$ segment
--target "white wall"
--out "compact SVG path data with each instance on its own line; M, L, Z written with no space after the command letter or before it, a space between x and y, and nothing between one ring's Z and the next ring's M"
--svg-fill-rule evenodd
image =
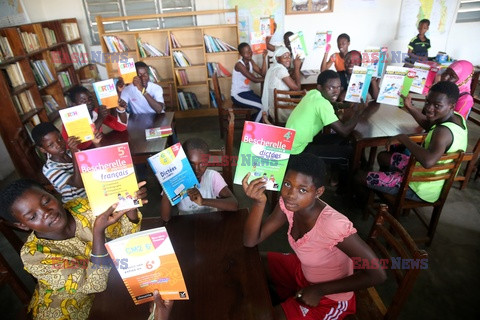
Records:
M471 62L475 65L480 65L480 21L476 22L464 23L454 23L450 32L447 44L446 51L447 53L456 59L461 60L467 60Z

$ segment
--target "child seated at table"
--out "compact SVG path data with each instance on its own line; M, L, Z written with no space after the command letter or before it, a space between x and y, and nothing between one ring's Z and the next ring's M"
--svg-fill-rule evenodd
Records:
M275 307L276 319L326 319L327 314L335 315L335 319L343 319L346 315L356 313L354 291L379 284L387 278L383 269L364 269L353 272L354 267L352 258L370 261L377 258L373 252L358 235L350 220L321 200L324 189L325 165L321 159L310 153L291 156L283 182L279 202L271 214L262 222L266 201L265 188L266 180L259 178L247 183L250 174L246 175L242 182L246 195L252 199L253 203L245 224L244 235L244 246L255 247L288 222L287 240L295 253L286 254L273 252L267 252L267 276L275 289L275 293L281 303Z
M116 131L125 131L127 128L127 123L126 104L123 100L119 99L119 106L108 110L105 105L98 105L98 101L88 89L82 86L76 86L69 90L69 96L74 106L82 104L86 104L91 117L95 125L96 132L102 133L102 124L107 126ZM90 148L93 142L91 141L87 141L78 145L78 150L84 150ZM64 127L62 127L62 135L66 142L69 138ZM97 134L96 134L97 139L102 137Z
M179 215L218 211L216 210L231 211L236 211L238 208L238 203L232 192L219 172L207 168L209 148L207 143L203 139L197 138L192 138L185 141L182 145L187 157L200 184L200 188L192 188L187 191L188 196L181 200L178 204ZM168 221L171 216L172 206L167 196L163 193L161 203L161 216L164 221Z
M137 209L114 212L117 204L114 204L101 215L94 217L86 199L77 198L62 205L54 196L47 192L38 183L28 180L17 180L5 188L0 194L1 216L18 228L32 231L20 253L26 271L32 274L38 281L36 288L29 306L33 319L67 319L78 320L87 319L92 305L95 293L105 290L108 276L112 263L105 247L105 238L115 238L138 231L140 227L141 215ZM146 199L145 182L141 182L137 194L137 198Z
M348 48L350 44L350 38L348 34L342 32L337 38L337 45L340 52L333 53L327 61L329 51L327 49L325 52L320 71L322 72L328 70L333 64L337 72L345 71L345 65L344 60L346 55L349 51Z
M430 41L426 36L426 32L428 31L430 23L429 19L422 19L418 24L418 34L416 37L412 38L408 45L408 56L405 60L406 62L413 63L417 61L428 61L428 50L431 46Z
M62 197L62 202L65 203L79 197L86 197L86 194L74 154L78 151L78 147L80 140L76 137L69 137L67 142L68 149L58 129L51 122L43 122L33 128L32 133L32 138L40 151L46 154L47 160L42 169L43 174L48 179L55 189Z
M468 141L466 121L461 115L454 111L459 95L458 87L453 82L441 81L434 85L428 93L423 111L416 108L412 105L410 96L404 97L404 105L421 127L428 131L424 144L421 146L411 141L404 133L391 138L387 143L387 151L393 141L398 141L405 146L423 167L429 168L436 164L443 154L456 152L460 150L466 150ZM409 161L409 156L403 153L385 151L378 154L378 161L380 168L385 168L386 172L371 172L359 174L359 180L369 188L392 194L398 193L403 177L404 172ZM439 199L444 180L428 182L413 182L409 184L409 188L406 194L406 198L416 201L434 202Z

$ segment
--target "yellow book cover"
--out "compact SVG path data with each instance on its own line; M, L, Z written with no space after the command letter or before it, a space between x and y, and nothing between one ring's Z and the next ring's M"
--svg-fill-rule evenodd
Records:
M67 108L59 110L59 113L68 136L75 136L79 138L83 142L92 140L94 137L94 126L87 108L86 104L76 106Z
M122 143L114 145L81 151L75 153L75 155L90 205L95 216L99 215L106 211L111 205L118 202L117 211L142 206L141 200L136 198L135 194L138 189L137 181L129 148L128 143Z
M118 106L118 96L116 87L112 78L107 80L101 81L93 83L93 87L97 97L99 105L104 105L108 108L113 108Z
M153 301L153 294L154 290L158 290L162 298L166 300L188 300L189 298L183 275L167 231L165 227L152 229L143 231L112 240L105 244L108 251L133 300L136 305L151 301Z
M138 75L137 74L135 66L135 62L133 58L129 58L126 62L119 62L118 65L118 69L124 81L124 83L128 84L133 82L133 78Z

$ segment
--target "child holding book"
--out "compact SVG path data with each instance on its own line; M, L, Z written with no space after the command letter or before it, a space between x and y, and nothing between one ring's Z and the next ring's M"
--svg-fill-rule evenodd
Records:
M455 83L459 89L460 95L455 107L454 111L458 113L467 119L472 107L473 107L474 103L473 97L471 95L471 85L472 77L474 73L474 69L472 64L468 61L464 60L458 60L451 64L445 71L441 76L441 81L449 81Z
M428 61L428 50L431 46L430 41L426 36L426 32L428 31L430 23L429 19L422 19L418 25L418 34L416 37L412 38L408 45L408 57L405 62L415 63L417 61Z
M254 93L250 86L250 82L259 83L263 82L266 71L266 67L265 59L267 52L263 52L263 61L261 70L258 66L252 59L252 51L250 45L244 42L244 43L239 44L238 49L239 53L242 58L238 60L234 67L232 74L232 78L231 97L233 102L240 107L254 109L256 113L254 114L253 118L255 122L259 122L262 116L262 108L263 108L260 96ZM254 72L262 76L258 78L254 73Z
M323 58L320 70L322 72L329 69L333 64L337 72L344 71L345 69L345 65L344 60L346 55L349 51L348 48L350 44L350 38L348 34L342 33L337 38L337 44L339 52L332 54L328 60L327 59L329 51L327 49Z
M266 201L265 189L266 181L260 177L248 183L249 174L241 181L246 195L252 199L253 203L244 227L244 246L255 247L288 222L287 238L294 253L287 254L268 252L266 256L266 267L267 277L275 290L274 294L282 302L275 307L276 319L331 319L326 314L335 315L334 319L343 319L346 315L355 313L355 296L353 291L380 284L387 278L383 269L377 268L357 270L354 274L352 257L370 261L378 259L370 248L359 236L349 219L321 200L324 189L325 166L322 160L311 154L303 154L296 156L291 156L283 182L279 202L269 216L262 222Z
M182 146L197 178L200 184L200 188L192 188L187 191L188 197L182 199L178 205L179 215L218 211L216 210L235 211L238 209L238 203L232 192L219 172L207 168L208 156L209 148L207 143L203 140L199 138L192 138L185 141ZM163 194L161 202L161 216L164 221L168 221L171 216L172 206L167 196Z
M77 198L62 205L54 196L47 192L38 184L29 180L17 180L4 189L0 194L1 213L2 217L20 229L32 231L20 253L25 269L37 279L38 283L29 306L33 319L67 319L78 320L87 319L92 305L95 293L105 290L109 273L112 263L105 247L105 238L115 238L138 231L140 227L141 215L137 209L115 212L116 204L114 204L101 215L94 217L86 199ZM145 181L139 184L138 198L146 199Z

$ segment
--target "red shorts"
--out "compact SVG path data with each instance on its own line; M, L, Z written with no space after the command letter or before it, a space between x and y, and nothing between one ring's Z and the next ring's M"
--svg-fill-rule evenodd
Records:
M288 320L294 320L298 319L305 320L316 320L320 319L329 320L333 320L342 319L349 314L353 314L356 312L355 295L348 301L335 301L325 297L321 298L319 305L316 307L310 307L299 302L295 299L295 295L300 289L312 285L305 278L302 271L300 261L295 254L286 254L274 252L268 252L267 256L269 273L279 297L283 302L281 305Z

